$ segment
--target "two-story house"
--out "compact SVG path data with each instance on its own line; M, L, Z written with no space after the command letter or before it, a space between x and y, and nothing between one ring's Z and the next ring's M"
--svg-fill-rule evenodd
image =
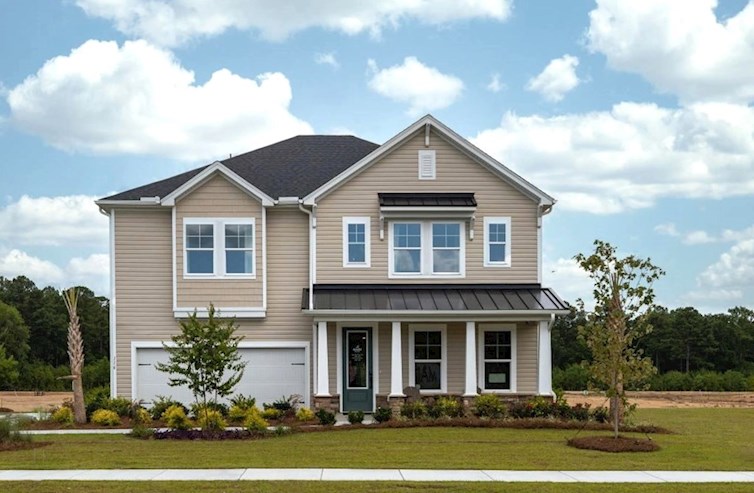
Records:
M96 201L110 219L111 263L111 387L114 395L150 402L156 395L170 395L185 402L192 401L188 390L168 387L168 375L156 371L154 363L168 360L162 344L178 331L178 321L194 311L204 315L211 302L223 316L234 317L244 338L239 351L248 365L236 392L255 396L260 404L298 393L306 405L372 412L376 406L402 404L406 387L418 387L422 394L450 394L470 398L483 391L511 396L551 395L551 327L555 315L567 313L567 307L552 290L541 286L542 217L551 211L555 200L428 114L380 146L351 136L300 136Z

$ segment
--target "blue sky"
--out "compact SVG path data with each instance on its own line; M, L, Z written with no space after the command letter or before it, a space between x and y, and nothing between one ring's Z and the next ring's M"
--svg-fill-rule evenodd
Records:
M754 4L743 0L594 1L428 0L369 2L225 0L106 0L28 1L0 0L0 253L0 276L27 275L40 284L84 283L107 295L107 223L91 200L301 133L350 133L380 143L429 112L559 200L544 229L545 281L569 300L589 295L589 282L571 260L576 253L589 251L594 238L609 240L623 253L650 257L668 273L656 286L659 302L671 307L693 305L704 311L720 311L736 305L754 306Z

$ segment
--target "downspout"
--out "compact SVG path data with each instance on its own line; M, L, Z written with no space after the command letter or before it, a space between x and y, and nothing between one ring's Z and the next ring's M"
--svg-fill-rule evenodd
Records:
M308 291L308 305L307 307L309 310L313 309L313 295L315 252L316 244L315 244L316 214L314 207L316 207L314 204L311 211L303 206L303 200L299 200L298 206L300 210L309 216L309 268Z

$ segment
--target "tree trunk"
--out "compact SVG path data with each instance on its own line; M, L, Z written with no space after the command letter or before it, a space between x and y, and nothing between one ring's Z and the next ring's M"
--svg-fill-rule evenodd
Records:
M687 343L686 348L686 356L685 369L685 373L689 373L690 361L690 343Z
M81 374L74 375L73 382L73 401L74 421L77 423L86 423L86 412L84 400L84 393Z

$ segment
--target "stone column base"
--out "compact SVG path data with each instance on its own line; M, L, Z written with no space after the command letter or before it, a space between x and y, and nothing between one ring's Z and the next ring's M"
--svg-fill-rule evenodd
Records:
M406 397L388 397L387 402L388 406L392 409L394 415L399 416L402 407L406 401Z
M317 410L320 409L325 409L332 412L337 413L339 412L340 404L340 395L335 395L328 397L323 397L313 396L313 409Z

